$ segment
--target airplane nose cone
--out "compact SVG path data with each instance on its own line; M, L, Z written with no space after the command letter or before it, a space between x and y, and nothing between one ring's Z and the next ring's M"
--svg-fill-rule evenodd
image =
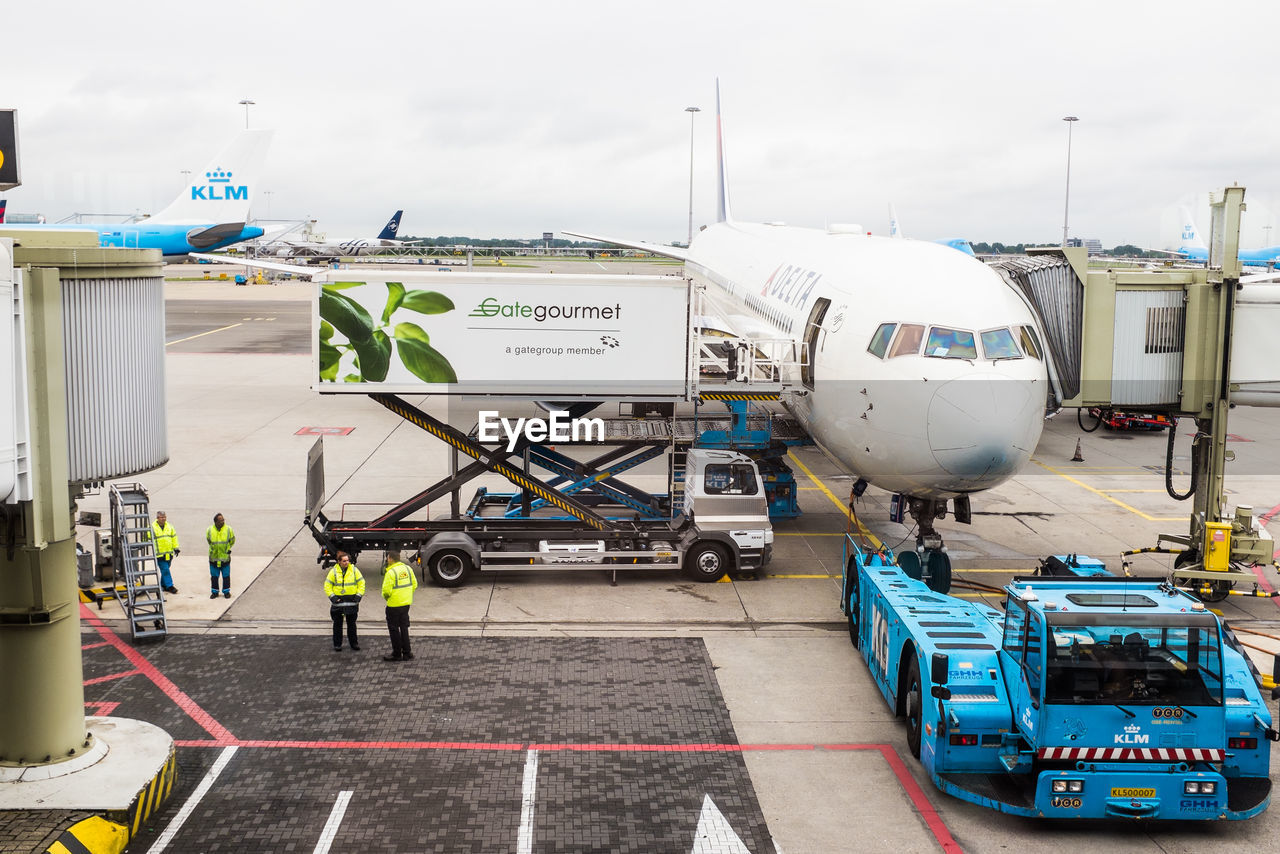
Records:
M967 486L994 485L1015 473L1030 457L1039 439L1043 424L1044 385L992 373L985 373L948 381L937 390L929 406L928 437L933 456L944 470L965 480Z

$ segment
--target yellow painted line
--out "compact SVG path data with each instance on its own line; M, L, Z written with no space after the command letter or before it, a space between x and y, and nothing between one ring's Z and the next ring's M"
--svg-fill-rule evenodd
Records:
M1156 522L1171 521L1180 521L1185 517L1155 517L1143 512L1128 504L1113 497L1105 492L1040 461L1036 460L1036 464L1074 484L1079 486L1148 521Z
M1034 571L1034 567L1023 569L993 569L989 568L977 569L967 569L953 568L953 573L958 575L972 573L993 573L1016 574L1023 572L1030 572Z
M1106 489L1105 492L1110 493L1162 493L1166 491L1162 489Z
M949 595L958 598L975 598L996 597L1003 598L1005 594L1002 592L997 594L993 592L991 593L950 593Z
M811 471L793 452L789 451L787 455L800 469L851 521L856 523L861 533L873 543L877 549L883 548L883 543L870 532L860 520L855 521L847 505L835 496Z
M839 577L827 574L769 574L769 578L798 579L831 579Z
M243 325L242 323L237 323L204 332L166 343L166 347L174 344L192 340L201 337L234 328Z

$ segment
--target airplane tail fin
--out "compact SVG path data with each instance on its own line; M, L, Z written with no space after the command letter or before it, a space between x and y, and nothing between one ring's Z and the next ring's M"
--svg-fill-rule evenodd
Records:
M204 224L243 223L248 220L250 204L257 189L272 134L270 130L244 130L232 143L222 150L206 169L193 175L192 180L170 204L151 218L150 222L175 224Z
M894 238L901 238L905 236L901 233L899 222L894 206L891 202L889 205L889 237Z
M0 224L4 224L4 220L7 203L7 199L0 199Z
M1189 210L1184 206L1179 209L1181 218L1178 248L1185 249L1208 249L1207 245L1201 236L1196 226L1193 218Z
M398 210L388 222L377 236L378 240L395 240L396 238L401 218L404 210Z
M727 171L724 150L724 139L719 83L717 78L716 87L716 121L718 194L717 195L717 222L733 222L729 198Z

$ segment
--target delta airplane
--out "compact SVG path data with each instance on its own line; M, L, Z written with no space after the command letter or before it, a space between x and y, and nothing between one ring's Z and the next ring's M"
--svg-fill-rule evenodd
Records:
M213 160L209 167L197 175L167 207L154 216L136 223L100 223L16 224L0 226L0 231L48 229L98 232L100 246L157 249L166 257L182 256L192 252L209 251L261 236L264 229L247 225L250 204L256 189L271 137L271 130L245 130Z
M370 254L379 249L400 246L404 243L396 239L403 211L398 209L375 238L354 238L343 240L324 240L320 241L279 239L263 244L259 250L260 254L273 255L277 257L300 257L321 258L352 257L364 254Z
M748 338L788 338L810 355L783 401L826 455L857 478L856 495L869 483L901 496L918 527L917 550L898 555L903 565L924 563L932 575L950 571L950 562L933 522L946 514L949 499L959 522L969 521L969 496L1005 482L1028 461L1041 435L1049 388L1044 350L1033 313L997 273L975 259L937 243L866 235L859 229L831 225L825 230L738 222L731 214L717 91L718 217L684 249L573 232L574 236L626 246L682 260L687 274L720 305L727 331Z
M1190 212L1186 207L1181 207L1180 212L1183 220L1179 245L1173 249L1157 250L1175 255L1181 260L1203 263L1207 263L1209 256L1209 249L1197 228ZM1238 257L1242 265L1252 267L1280 265L1280 246L1270 246L1256 249L1240 249Z

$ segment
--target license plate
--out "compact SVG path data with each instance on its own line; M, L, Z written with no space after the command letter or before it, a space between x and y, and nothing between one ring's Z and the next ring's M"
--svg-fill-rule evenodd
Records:
M1138 798L1151 798L1156 796L1156 789L1152 788L1125 788L1113 787L1111 790L1111 797Z

